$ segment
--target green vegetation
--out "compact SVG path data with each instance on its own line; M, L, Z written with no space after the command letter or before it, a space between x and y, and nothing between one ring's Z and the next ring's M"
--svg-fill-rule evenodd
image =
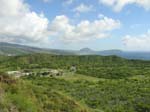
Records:
M6 57L7 59L1 58L6 61L1 61L0 59L0 69L11 70L27 69L31 69L36 68L36 69L47 68L63 69L67 69L68 70L72 65L76 65L77 69L77 73L94 77L112 79L119 79L128 77L136 75L145 75L150 74L150 68L149 70L150 65L150 61L130 60L128 60L114 56L105 56L107 57L99 56L67 56L42 54L36 54L32 55L21 56L11 57Z
M18 56L12 57L8 57L0 56L0 71L3 71L0 74L0 112L64 112L150 112L150 61L128 60L114 56L103 57L101 56L65 56L41 54L33 54L35 55ZM44 68L64 69L64 76L52 77L26 76L18 79L14 79L3 72L14 70L30 69L36 72L40 70L44 70ZM73 73L69 72L70 68L74 64L77 68L77 73Z
M33 84L31 81L19 79L19 80L14 83L9 84L5 83L0 83L0 88L1 92L0 101L0 112L23 112L50 112L48 111L55 112L88 112L88 111L85 107L81 105L77 102L71 98L54 89L47 85L44 87L45 86L40 86L36 84Z
M138 78L139 77L128 79L114 80L108 79L96 81L94 80L89 81L85 80L79 80L79 79L72 81L67 80L63 79L55 79L41 78L35 77L33 78L29 78L32 82L33 84L38 85L52 89L59 91L66 94L67 95L72 97L78 101L86 105L94 111L102 110L108 112L149 112L150 110L150 89L149 91L150 84L150 80L147 76L142 79Z

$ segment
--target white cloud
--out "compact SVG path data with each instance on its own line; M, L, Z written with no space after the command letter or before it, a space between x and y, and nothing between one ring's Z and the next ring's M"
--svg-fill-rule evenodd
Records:
M121 9L127 5L131 4L135 4L146 9L146 10L150 10L150 0L99 0L100 2L101 3L105 5L110 6L116 11L118 11L116 12L123 10Z
M0 15L0 41L11 42L25 43L28 42L38 42L47 41L48 39L48 30L47 32L49 20L42 14L37 14L37 13L30 10L30 6L27 4L22 0L0 0L0 8L1 6Z
M150 50L150 31L149 31L146 33L141 35L135 36L128 35L123 38L123 42L126 47L131 50L143 50L141 51L146 50L144 51Z
M101 18L99 19L106 17L102 14L100 14L99 13L98 18Z
M74 11L80 13L89 12L93 10L93 6L91 5L80 4L80 5L75 8Z
M38 14L30 9L30 6L27 4L22 0L9 0L11 1L5 0L0 0L0 8L1 6L0 15L0 41L7 42L21 43L25 44L40 43L44 43L49 42L49 37L55 37L66 42L75 42L88 40L96 38L104 38L108 37L111 31L120 27L120 21L109 18L104 16L103 18L96 20L95 20L91 22L87 20L82 21L79 23L75 25L76 24L71 24L70 20L67 16L63 15L57 16L50 22L49 21L43 14Z
M70 23L70 19L64 15L60 15L62 16L56 16L56 17L52 22L50 28L51 32L51 36L52 35L56 37L60 37L59 38L66 42L73 42L84 41L96 38L104 38L108 37L110 31L111 31L120 27L120 21L111 19L112 18L105 17L101 19L91 22L87 20L82 21L78 24L77 25L73 25Z

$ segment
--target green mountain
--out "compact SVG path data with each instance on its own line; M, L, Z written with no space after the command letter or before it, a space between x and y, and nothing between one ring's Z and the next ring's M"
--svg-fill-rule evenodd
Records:
M53 54L58 55L96 55L109 56L114 55L128 59L135 59L150 60L150 52L133 52L117 50L113 49L115 50L110 50L96 51L92 50L89 48L85 48L78 50L67 50L51 49L41 48L33 47L22 45L15 44L5 43L0 42L0 55L12 56L28 54L41 53Z
M71 51L62 50L54 49L48 49L33 47L22 45L7 43L0 42L0 55L13 56L20 55L29 54L40 53L55 54L59 55L60 54L66 55L73 54Z

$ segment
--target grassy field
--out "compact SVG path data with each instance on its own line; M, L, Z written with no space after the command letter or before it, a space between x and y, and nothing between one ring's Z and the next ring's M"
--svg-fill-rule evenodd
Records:
M106 80L104 79L100 78L102 79L90 76L87 76L75 73L67 72L65 73L63 74L65 75L58 77L55 78L62 79L63 79L67 81L73 82L79 80L84 80L94 82L96 82L100 80Z

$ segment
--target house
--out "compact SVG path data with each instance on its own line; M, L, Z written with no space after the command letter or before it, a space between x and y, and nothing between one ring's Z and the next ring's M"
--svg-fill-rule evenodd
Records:
M37 72L36 75L36 76L45 77L49 77L62 76L63 75L63 71L61 70L53 69L49 69L49 70Z
M76 66L74 65L70 67L70 71L72 72L76 72L77 70Z
M22 72L18 71L9 71L6 73L10 75L15 74L20 74Z
M50 76L62 76L63 75L63 71L61 70L52 69L51 71L50 69Z
M15 77L15 78L19 78L23 76L27 76L31 74L32 73L18 71L8 71L7 74Z
M8 71L7 74L15 77L16 78L21 78L19 77L23 76L22 72L18 71Z

